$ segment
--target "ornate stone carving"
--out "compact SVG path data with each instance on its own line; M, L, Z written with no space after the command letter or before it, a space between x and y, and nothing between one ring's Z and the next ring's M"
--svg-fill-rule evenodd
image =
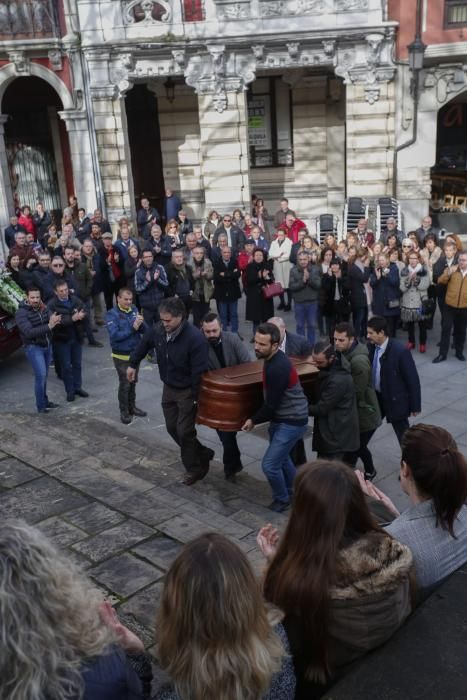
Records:
M329 58L334 58L336 50L336 41L333 39L329 40L323 40L322 43L324 54Z
M353 50L347 49L338 53L335 69L336 75L343 78L345 84L359 84L364 86L366 100L373 105L379 98L382 83L391 81L395 73L395 67L392 61L391 48L393 37L375 33L365 36L366 47L357 47Z
M220 112L225 111L227 104L227 96L229 92L237 92L246 89L247 85L255 79L256 63L254 58L245 54L226 53L224 45L207 45L207 54L203 55L198 54L190 57L184 73L186 83L195 89L197 93L202 95L213 94L213 107Z
M436 100L436 107L445 103L450 100L458 93L464 91L467 83L467 65L461 64L452 64L428 69L422 73L422 83L425 90L425 94L422 93L422 99Z
M118 94L117 86L113 85L108 85L106 86L95 86L90 88L91 95L93 99L100 100L112 100L116 98Z
M367 11L369 6L368 0L335 0L335 12L346 12Z
M49 61L51 66L54 71L61 71L63 68L62 55L60 49L53 49L48 51L48 55Z
M30 75L30 60L25 51L19 50L17 51L12 51L8 53L9 60L14 64L16 73L23 75Z
M298 42L290 42L285 44L289 55L292 60L297 60L299 55L299 51L300 43Z
M158 22L166 23L170 21L172 14L170 3L165 0L132 0L126 4L124 12L124 19L127 24L135 24L150 25L160 23Z
M180 69L184 69L186 59L185 50L181 49L182 50L172 50L172 55L175 63Z
M259 61L263 61L264 57L264 51L265 47L264 44L259 44L255 45L252 45L252 51L255 58Z
M219 0L215 0L217 7L217 12L219 19L230 20L246 19L250 17L250 1L246 0L239 2L235 2Z
M375 33L366 36L366 41L368 46L367 55L367 63L370 68L374 68L379 62L384 38L384 35Z

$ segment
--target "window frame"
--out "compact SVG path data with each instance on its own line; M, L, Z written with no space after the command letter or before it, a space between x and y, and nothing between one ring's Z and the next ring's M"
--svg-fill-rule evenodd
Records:
M450 30L460 28L467 27L467 0L445 0L444 9L444 29ZM450 8L455 6L466 7L466 18L464 22L450 22L448 18Z
M293 127L293 115L292 90L289 85L289 114L290 136L291 163L278 163L278 148L277 115L276 82L282 80L282 76L273 75L275 76L259 76L263 80L268 80L269 86L268 92L263 91L253 94L252 85L249 86L247 93L247 112L248 110L249 102L257 97L266 96L270 97L270 123L271 149L264 149L266 151L271 150L272 156L272 163L263 165L261 164L253 164L251 156L251 149L256 147L249 145L249 167L254 169L277 168L293 168L295 163L294 154ZM248 128L248 144L249 142L249 126ZM261 149L257 152L261 153Z

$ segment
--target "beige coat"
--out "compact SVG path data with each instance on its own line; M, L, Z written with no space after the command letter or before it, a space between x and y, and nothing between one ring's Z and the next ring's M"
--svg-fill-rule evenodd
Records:
M272 241L269 252L269 257L274 259L274 265L273 272L275 281L280 283L284 289L289 289L289 283L290 271L292 267L292 263L290 261L290 257L292 246L292 241L286 237L280 245L277 239Z

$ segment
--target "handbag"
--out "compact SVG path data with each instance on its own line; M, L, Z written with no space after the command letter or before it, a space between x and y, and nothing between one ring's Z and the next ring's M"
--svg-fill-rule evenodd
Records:
M282 286L279 282L273 282L263 286L262 291L263 297L266 299L270 299L274 297L279 296L285 292Z
M436 307L436 301L433 299L427 298L422 300L422 307L421 305L423 317L424 316L428 316L429 317L433 315L435 311Z

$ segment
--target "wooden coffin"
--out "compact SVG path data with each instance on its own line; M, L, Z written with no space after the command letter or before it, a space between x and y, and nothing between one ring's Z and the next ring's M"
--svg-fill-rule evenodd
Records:
M255 413L263 402L262 376L263 360L251 362L203 373L198 403L197 423L216 429L227 431L236 431L240 430L245 421ZM315 387L319 370L310 362L311 358L290 358L296 369L305 393L311 402L315 397Z

